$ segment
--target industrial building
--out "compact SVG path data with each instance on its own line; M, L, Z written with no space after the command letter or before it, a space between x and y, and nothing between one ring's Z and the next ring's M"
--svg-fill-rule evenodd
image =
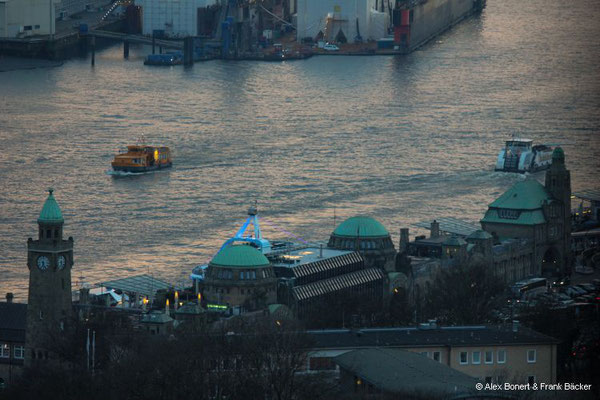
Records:
M321 39L325 41L346 42L353 43L358 37L362 40L377 40L386 36L390 21L390 15L386 5L380 11L376 10L376 0L298 0L296 17L297 23L297 41L309 37L313 39Z
M199 15L204 8L216 4L217 0L182 0L176 1L148 0L142 0L135 3L141 7L142 17L142 33L145 35L152 35L156 30L167 37L180 37L195 36L199 34Z
M51 0L51 2L44 0L0 0L0 38L23 38L35 35L45 35L54 34L56 14L54 5L60 4L60 0Z

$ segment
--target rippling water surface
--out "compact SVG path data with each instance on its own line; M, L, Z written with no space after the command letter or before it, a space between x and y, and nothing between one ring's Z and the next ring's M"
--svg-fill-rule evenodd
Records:
M195 64L192 69L144 67L141 60L150 50L146 47L132 48L129 60L123 60L119 44L96 54L96 67L91 69L89 59L73 59L60 68L0 73L0 294L12 290L21 302L27 295L26 239L37 232L36 222L49 186L53 186L65 217L65 234L75 238L74 281L93 282L145 272L173 281L185 280L192 266L206 262L242 223L247 207L257 200L263 217L271 223L262 225L267 237L286 238L281 228L311 242L326 240L336 221L358 214L369 214L384 223L397 243L399 229L421 220L450 215L477 222L490 202L522 176L492 172L496 154L511 133L533 138L536 142L565 143L568 166L571 170L574 190L597 184L600 151L600 3L596 0L489 1L483 14L467 20L417 52L403 57L320 57L287 63L231 62L214 61ZM171 146L175 157L174 169L140 176L115 177L106 174L113 156L123 145L135 143L142 133L152 143Z

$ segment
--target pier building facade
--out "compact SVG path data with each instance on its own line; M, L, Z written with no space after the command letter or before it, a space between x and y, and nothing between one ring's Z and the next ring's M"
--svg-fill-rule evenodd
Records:
M280 253L267 254L279 279L278 290L278 302L288 306L298 318L318 325L333 321L342 321L345 315L349 316L354 313L366 312L366 308L380 311L385 296L386 276L381 268L367 267L360 252L319 247L302 246L295 249Z
M230 307L243 307L247 309L256 309L276 302L276 292L277 280L269 260L257 249L249 245L243 244L239 245L230 245L223 248L209 263L203 283L203 292L207 301L226 305Z
M376 267L388 272L394 272L396 252L390 234L380 222L370 217L362 216L356 216L347 219L338 225L331 235L328 242L328 247L334 249L356 251L360 253L364 259L366 267Z
M481 221L482 228L493 235L495 244L511 242L514 248L517 242L522 246L530 248L528 260L522 260L529 265L522 265L523 269L529 267L528 274L534 276L557 276L570 272L571 264L570 246L571 228L571 199L570 172L566 169L564 151L558 146L552 154L552 164L545 177L545 186L531 177L517 183L492 203Z

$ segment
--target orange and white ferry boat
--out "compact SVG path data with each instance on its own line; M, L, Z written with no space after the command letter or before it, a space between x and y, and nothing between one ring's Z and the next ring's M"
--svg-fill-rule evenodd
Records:
M162 147L143 145L131 145L127 147L127 152L116 155L111 164L114 171L133 172L145 172L165 168L172 167L172 160L169 147Z

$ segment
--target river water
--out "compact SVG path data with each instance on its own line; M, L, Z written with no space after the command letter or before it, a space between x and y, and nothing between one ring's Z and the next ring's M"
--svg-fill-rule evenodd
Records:
M120 44L99 51L93 69L89 59L74 59L57 68L0 73L0 293L13 291L18 301L27 301L26 240L37 233L36 219L47 195L46 189L52 185L65 218L65 235L75 238L74 286L146 272L175 283L186 280L192 266L207 262L244 221L247 208L257 200L267 238L300 238L307 241L324 241L342 219L359 214L372 215L386 226L397 244L400 227L411 227L416 222L450 215L477 223L491 201L522 176L493 172L494 160L504 141L514 133L541 143L563 143L575 190L597 185L600 152L600 6L598 0L503 0L489 0L485 12L462 23L411 55L398 57L315 57L307 60L279 63L209 61L187 69L146 67L141 63L149 47L132 47L129 59L124 61ZM143 134L150 143L171 146L175 159L174 169L138 176L116 177L107 174L113 154Z

